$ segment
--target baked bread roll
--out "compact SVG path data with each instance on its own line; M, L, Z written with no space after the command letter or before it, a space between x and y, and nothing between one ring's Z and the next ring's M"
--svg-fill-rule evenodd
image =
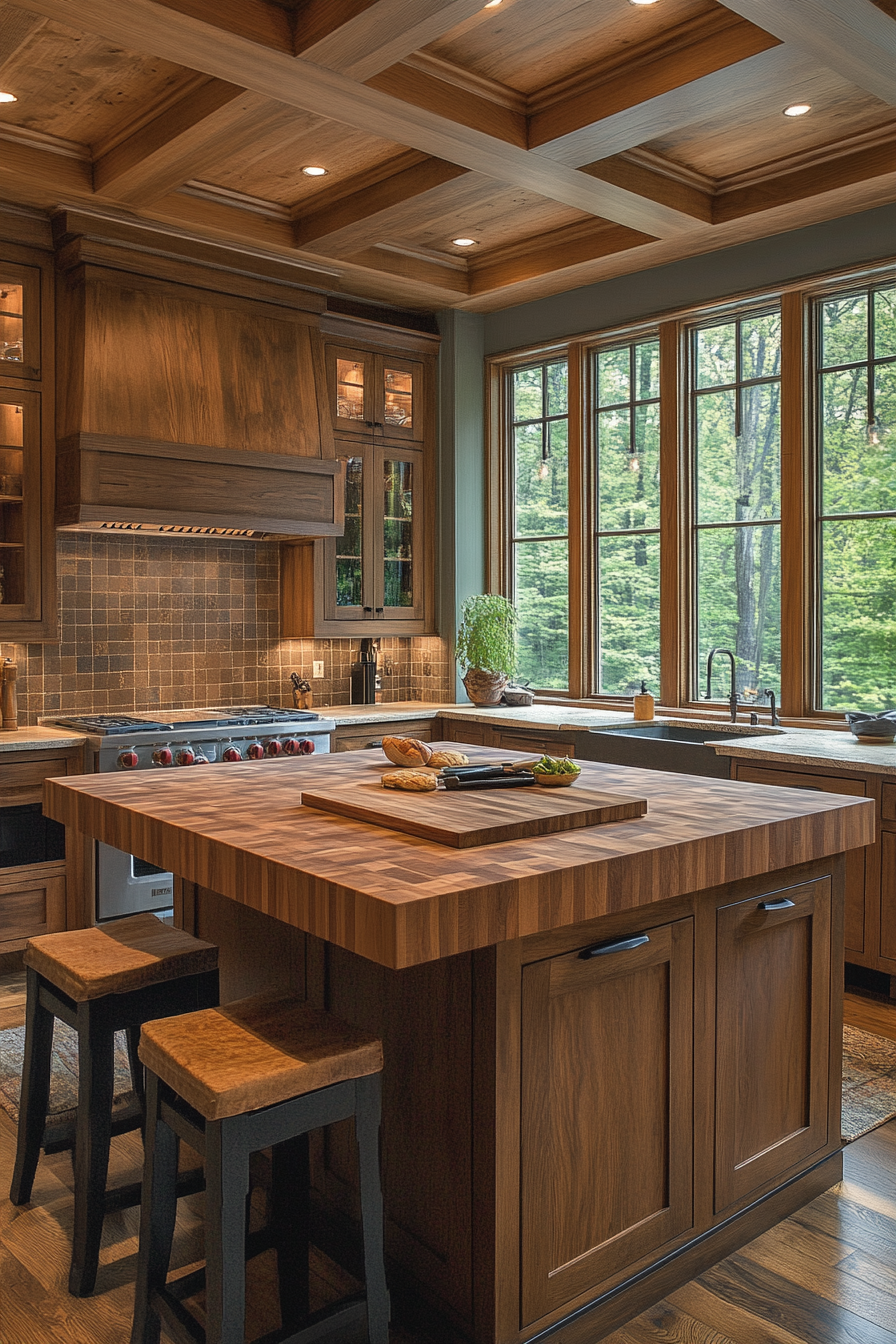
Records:
M416 739L389 736L383 738L383 750L389 760L398 765L408 767L416 767L428 765L432 754L427 744Z
M381 784L385 788L407 791L418 791L423 792L437 790L437 780L435 775L424 770L409 768L386 773L382 777Z

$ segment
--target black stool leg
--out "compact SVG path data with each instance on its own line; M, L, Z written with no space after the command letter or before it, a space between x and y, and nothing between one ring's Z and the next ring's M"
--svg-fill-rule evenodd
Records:
M247 1146L240 1141L238 1130L242 1116L206 1123L206 1338L210 1344L243 1344L245 1327L246 1198L249 1188L249 1164Z
M54 1023L53 1014L40 1003L40 980L36 972L29 966L26 977L26 1030L16 1157L10 1193L11 1204L21 1205L30 1199L45 1128L49 1095L51 1055Z
M105 1206L105 1193L111 1134L111 1114L114 1080L114 1035L103 1000L78 1004L79 1063L79 1088L76 1133L74 1219L72 1260L69 1281L69 1292L78 1297L89 1295L95 1286Z
M140 1026L126 1028L125 1034L130 1073L134 1092L140 1104L145 1120L146 1108L146 1094L144 1069L139 1057L138 1052L140 1037Z
M356 1080L356 1102L355 1125L359 1156L359 1169L369 1344L388 1344L390 1305L384 1270L383 1229L383 1208L379 1156L379 1134L381 1111L381 1074L374 1074Z
M144 1164L134 1314L130 1344L158 1344L160 1336L160 1319L152 1303L152 1293L164 1287L167 1276L175 1227L177 1204L176 1188L179 1146L177 1136L159 1117L159 1080L153 1072L146 1071L147 1102Z
M282 1328L296 1331L309 1314L309 1245L310 1235L308 1134L304 1133L276 1145L272 1150L270 1223L277 1237L276 1245L279 1298Z

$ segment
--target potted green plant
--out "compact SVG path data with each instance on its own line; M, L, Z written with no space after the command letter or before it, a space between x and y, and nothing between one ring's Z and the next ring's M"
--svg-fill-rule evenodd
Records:
M459 665L466 669L463 681L470 700L476 705L495 705L499 703L504 689L515 667L516 653L516 613L512 604L502 596L494 594L469 596L463 603L455 653Z

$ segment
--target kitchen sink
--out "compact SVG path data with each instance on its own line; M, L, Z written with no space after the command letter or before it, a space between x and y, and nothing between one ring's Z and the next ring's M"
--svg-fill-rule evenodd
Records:
M577 753L582 759L727 779L730 773L730 758L714 753L713 744L747 736L776 736L784 730L777 728L725 723L668 723L652 721L647 723L627 723L596 728L580 735Z

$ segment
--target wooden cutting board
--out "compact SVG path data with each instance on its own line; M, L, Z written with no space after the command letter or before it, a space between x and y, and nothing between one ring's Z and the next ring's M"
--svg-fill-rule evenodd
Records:
M647 810L646 799L598 791L577 785L566 788L530 788L461 791L405 792L384 789L378 780L303 791L302 802L306 806L416 835L445 845L466 848L548 834L643 816Z

